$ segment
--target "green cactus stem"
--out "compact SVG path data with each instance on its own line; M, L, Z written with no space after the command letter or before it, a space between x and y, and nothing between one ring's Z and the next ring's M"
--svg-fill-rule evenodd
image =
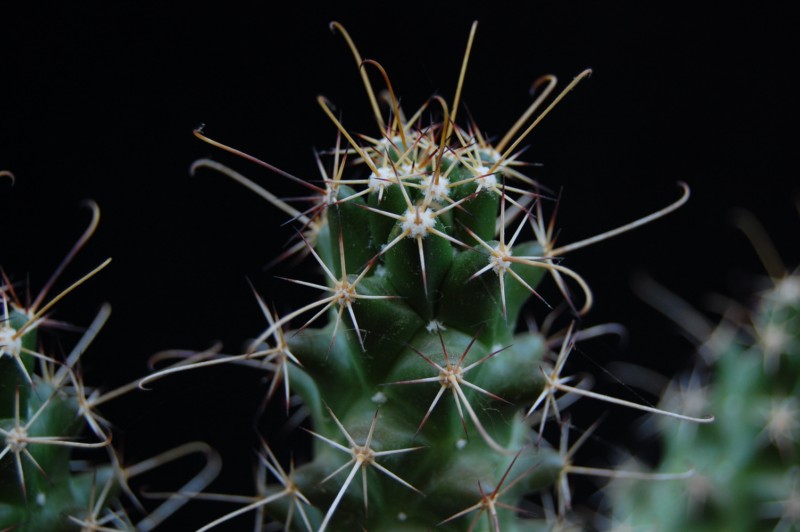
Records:
M552 75L539 80L542 93L496 146L489 144L474 123L465 128L455 122L476 25L472 29L452 106L438 95L409 116L402 111L383 66L363 59L344 28L334 21L332 29L343 36L359 68L378 127L378 137L354 136L322 95L317 102L339 132L330 171L321 161L322 182L299 178L196 132L197 137L219 148L244 157L312 191L312 206L296 207L236 172L207 158L193 163L192 174L203 168L216 170L254 191L298 222L298 241L281 259L292 254L310 256L324 280L285 279L291 283L320 291L318 299L280 316L258 298L268 325L242 355L203 354L143 379L142 385L174 372L234 362L272 371L271 396L283 385L286 405L294 393L310 412L314 460L285 471L267 448L259 467L262 480L269 472L279 484L259 484L259 497L201 529L208 530L250 510L263 509L290 529L341 530L461 530L473 528L483 513L491 530L529 530L534 523L517 510L524 496L555 488L560 497L562 513L569 511L568 474L598 474L572 464L570 451L552 447L534 430L552 417L561 418L556 394L577 394L637 407L569 384L571 378L558 375L575 340L571 326L556 358L542 334L518 326L522 309L531 299L540 316L551 310L538 291L545 274L550 274L576 315L586 314L593 302L587 281L563 263L564 254L626 231L678 209L689 197L685 184L679 201L630 225L566 246L555 247L554 228L545 217L543 205L550 201L543 186L521 172L518 148L533 129L590 71L583 71L541 110L556 85ZM387 86L388 118L383 117L369 75L377 70ZM441 121L425 122L429 108L440 113Z

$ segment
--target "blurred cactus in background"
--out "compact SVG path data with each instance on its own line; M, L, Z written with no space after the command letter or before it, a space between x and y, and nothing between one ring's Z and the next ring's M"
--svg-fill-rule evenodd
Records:
M662 530L742 530L797 530L800 517L800 276L784 267L768 236L751 214L741 213L738 221L755 246L769 274L765 288L758 292L752 304L746 306L727 300L723 302L722 319L715 325L665 289L649 282L643 292L652 303L678 322L699 347L697 368L676 378L666 390L662 402L663 408L680 408L687 412L712 411L717 415L716 423L705 426L659 424L657 433L663 442L663 456L657 470L670 471L677 467L692 467L696 472L686 485L650 484L621 480L616 481L608 488L612 512L619 521L635 528L657 523Z

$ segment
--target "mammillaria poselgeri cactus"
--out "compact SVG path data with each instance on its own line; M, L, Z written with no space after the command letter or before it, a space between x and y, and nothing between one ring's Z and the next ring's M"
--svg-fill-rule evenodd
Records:
M241 355L201 352L142 381L142 386L174 372L234 362L265 369L273 375L267 396L281 396L288 412L291 395L299 396L310 414L314 459L296 467L279 463L266 443L262 448L258 492L255 496L219 496L244 505L203 528L207 530L252 510L270 514L291 529L379 530L470 529L485 512L489 530L528 530L535 523L516 512L523 496L555 488L561 518L570 508L569 474L613 476L623 473L574 465L571 458L584 437L569 447L569 425L560 412L573 397L582 396L656 412L654 408L592 393L579 378L561 375L574 342L598 330L579 331L574 322L550 340L533 327L520 327L520 313L529 300L540 317L552 310L536 290L545 275L551 275L576 319L592 307L592 293L584 278L561 262L566 254L651 221L678 208L689 198L688 186L681 184L682 196L670 206L623 227L567 245L557 245L554 218L544 215L556 203L552 189L525 174L519 148L534 128L591 71L585 70L545 106L557 83L550 75L535 82L536 100L497 143L491 143L474 122L458 126L461 93L476 28L473 24L452 103L436 95L410 115L401 109L387 73L378 62L363 59L343 26L332 22L331 29L343 36L355 59L378 126L372 137L350 132L324 96L317 101L338 132L335 148L318 158L321 177L302 179L196 132L197 137L217 147L242 156L291 181L310 195L299 203L285 200L217 161L202 158L191 169L214 169L241 183L290 216L296 227L296 241L279 259L305 256L320 268L323 280L285 280L321 292L319 298L280 315L256 295L268 325ZM561 443L550 446L543 436L545 423L553 417L563 424ZM376 96L369 74L380 74L387 90ZM267 471L279 482L266 484Z

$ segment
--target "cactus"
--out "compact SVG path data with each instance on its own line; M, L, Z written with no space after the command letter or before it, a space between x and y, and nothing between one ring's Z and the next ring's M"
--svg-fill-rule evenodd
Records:
M710 409L719 415L717 423L709 426L661 426L659 432L663 441L663 456L657 468L665 471L690 464L697 473L683 486L663 484L644 485L617 480L609 489L611 506L617 520L635 527L658 522L663 530L796 530L800 524L800 344L800 274L785 269L753 215L743 214L741 227L749 234L770 273L769 286L759 293L751 307L728 303L721 322L716 326L655 284L645 291L649 299L679 302L668 311L699 345L697 368L675 379L667 389L662 402L665 408L683 407L689 410Z
M89 239L98 225L100 212L95 202L87 202L93 215L90 225L32 302L26 302L18 295L24 292L4 274L0 291L0 529L22 531L101 530L149 530L185 504L185 498L171 497L134 525L125 510L132 504L137 512L145 510L129 486L129 480L162 464L196 453L207 456L208 464L183 489L200 490L212 480L219 468L219 463L208 445L197 442L187 444L139 464L123 466L111 445L111 425L96 410L102 404L136 388L136 382L105 393L85 386L79 366L81 357L110 316L110 306L106 303L65 358L45 350L40 334L49 329L65 329L65 323L52 318L51 311L56 304L108 265L110 258L48 300L49 293L70 261ZM0 172L0 177L13 177L9 172Z
M588 433L570 447L564 395L576 395L683 418L654 408L593 393L574 377L560 375L575 341L599 330L579 331L574 322L550 339L534 327L519 327L521 312L529 301L540 317L553 309L538 291L545 274L551 275L575 317L583 316L592 305L591 291L584 278L561 262L565 254L645 224L680 207L689 198L688 186L681 184L681 198L663 209L630 224L569 245L556 246L553 219L546 218L545 205L554 203L550 190L522 172L519 147L533 129L590 71L582 72L544 108L557 82L553 76L542 77L534 86L540 91L533 103L497 144L492 145L473 122L466 127L457 125L460 98L476 26L471 29L453 102L436 96L410 116L401 109L386 71L376 61L364 60L343 26L332 22L332 29L344 38L358 66L378 127L377 137L352 134L324 96L317 101L338 132L330 169L318 156L322 178L302 179L214 140L198 129L195 136L214 146L246 158L310 191L304 206L284 200L230 168L208 158L197 161L191 170L214 169L256 192L297 223L296 240L275 263L305 257L321 270L322 282L289 278L284 281L320 291L318 299L281 315L256 294L267 326L243 354L171 352L158 358L180 357L181 361L142 380L142 386L179 371L239 362L271 373L268 398L282 397L288 414L294 395L300 397L311 418L314 460L298 466L281 464L265 441L259 458L257 496L208 495L204 497L246 503L202 528L208 530L250 511L266 512L289 529L374 530L473 529L485 513L488 530L530 530L535 521L521 517L519 506L525 496L555 489L562 519L570 509L569 475L616 476L619 472L581 467L571 460ZM369 74L378 73L385 81L389 118L383 116ZM548 445L544 428L553 417L563 423L559 445ZM439 113L441 122L425 122L430 113Z

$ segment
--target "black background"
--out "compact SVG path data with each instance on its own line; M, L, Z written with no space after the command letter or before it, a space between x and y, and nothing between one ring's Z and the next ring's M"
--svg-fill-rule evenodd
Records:
M302 3L231 2L208 5L80 2L19 6L1 2L0 15L0 168L15 172L16 186L0 180L0 264L16 282L28 279L34 293L44 283L89 220L80 200L93 197L104 213L98 233L57 285L63 288L109 255L113 264L58 306L55 317L86 325L103 300L113 303L113 317L84 360L86 381L111 387L145 374L147 357L171 346L201 349L220 339L232 353L265 326L246 279L284 310L310 297L272 276L288 271L262 271L293 232L278 227L285 217L248 191L209 172L190 178L187 168L195 158L212 155L281 194L299 193L276 175L219 153L191 136L192 129L203 122L209 135L303 177L318 178L311 149L331 146L336 132L314 101L322 93L336 104L350 129L376 134L355 64L342 39L327 30L331 19L345 24L365 57L381 61L408 110L437 93L451 101L471 21L480 21L462 100L483 130L500 136L529 104L528 87L540 75L553 72L564 84L587 66L595 71L530 135L525 159L543 164L534 175L550 187L564 187L559 216L560 242L569 243L642 216L678 198L677 180L688 181L694 194L687 207L647 227L571 255L566 263L587 278L598 300L586 323L618 321L629 327L631 339L621 351L613 339L586 345L574 366L598 373L597 365L622 357L668 374L685 365L692 349L672 324L638 299L629 285L633 274L644 271L702 309L709 292L744 297L762 270L748 241L731 225L731 209L745 207L763 222L788 264L796 264L798 217L794 206L797 103L789 77L796 64L797 41L790 14L776 3L699 10L665 2L621 6L536 3L523 10L498 3L478 10L418 5L312 7ZM207 440L224 451L225 471L218 490L251 493L249 466L256 441L251 419L266 388L261 376L245 369L220 368L174 377L103 409L119 428L117 439L129 463L193 438ZM614 411L599 431L608 443L633 442L632 414ZM226 510L221 506L181 514L187 528ZM586 427L606 408L586 403L575 423ZM258 422L262 433L274 432L280 421L268 414ZM617 393L619 387L600 378L599 387ZM66 351L75 340L67 335L60 340Z

